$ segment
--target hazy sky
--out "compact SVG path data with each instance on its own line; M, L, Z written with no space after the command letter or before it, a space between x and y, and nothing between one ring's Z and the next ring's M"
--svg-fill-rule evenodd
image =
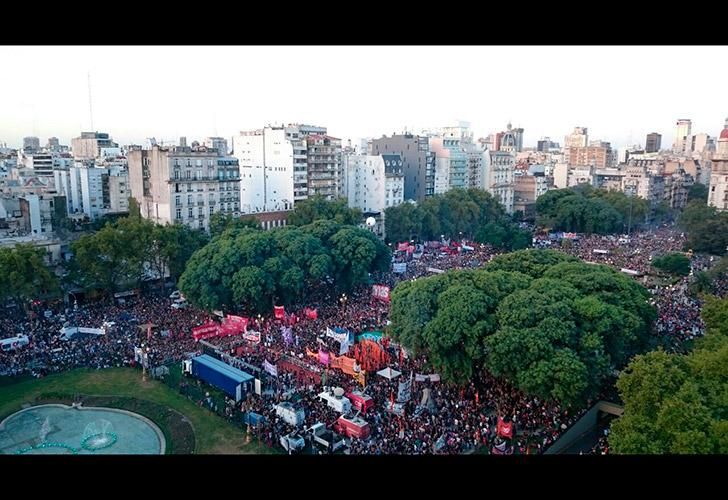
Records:
M66 144L82 130L91 130L87 73L91 74L94 129L109 132L117 142L143 144L148 136L167 141L185 135L189 142L213 135L230 136L274 122L326 125L330 134L342 138L375 137L396 132L455 124L459 120L470 121L477 138L504 129L508 121L525 129L524 145L531 146L543 135L559 142L576 126L587 126L591 138L611 141L616 146L643 142L646 134L653 131L663 134L663 147L671 145L677 118L692 118L694 131L718 135L727 116L728 47L356 47L344 46L322 47L20 47L2 46L0 52L3 74L0 80L0 141L12 147L21 145L23 136L37 135L43 144L53 134Z

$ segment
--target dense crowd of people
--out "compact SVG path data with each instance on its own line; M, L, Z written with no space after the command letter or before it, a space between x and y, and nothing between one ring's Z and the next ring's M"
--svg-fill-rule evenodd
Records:
M347 452L354 454L466 453L482 447L490 451L503 441L496 432L499 417L514 424L515 433L507 444L508 452L541 453L584 413L570 412L553 403L528 396L504 381L483 373L459 384L414 381L411 397L395 412L391 403L400 382L416 374L432 373L425 356L413 358L391 341L384 344L389 366L401 372L400 379L390 380L371 372L367 374L365 393L374 399L374 408L363 415L373 431L367 440L352 440ZM266 419L255 431L271 446L294 429L275 415L274 404L282 400L291 400L305 409L307 427L320 422L331 428L339 415L317 397L323 386L361 389L354 378L336 369L327 369L306 354L320 349L339 355L339 342L325 335L326 329L337 327L356 333L385 330L388 319L388 303L373 300L370 288L361 288L347 295L338 295L327 285L308 290L305 307L315 310L317 318L306 314L302 306L289 311L285 321L260 316L251 318L247 329L261 332L258 345L236 336L209 339L204 343L223 356L231 356L250 366L261 367L266 362L278 367L277 377L266 377L262 394L250 394L241 402L226 401L225 415L234 420L242 413L256 412ZM30 338L30 345L0 354L0 375L32 374L38 376L79 367L103 368L115 366L135 366L135 347L146 349L152 366L177 362L203 350L200 343L192 340L191 329L212 319L208 314L193 308L172 309L170 298L142 296L127 300L124 305L100 303L55 310L29 319L19 313L0 318L0 327L6 336L22 333ZM547 237L534 237L534 246L551 246L582 259L648 274L653 256L682 249L683 235L667 227L653 231L625 236L584 236L563 245ZM491 246L468 243L468 249L446 250L431 245L413 252L395 252L395 262L407 264L404 272L380 273L372 276L373 281L393 288L398 282L430 275L434 272L482 266L500 252ZM674 285L660 286L647 283L658 311L656 333L674 346L703 334L699 303L688 294L688 276ZM105 329L105 335L78 334L69 340L61 340L59 330L70 325ZM606 439L592 450L597 454L606 451Z

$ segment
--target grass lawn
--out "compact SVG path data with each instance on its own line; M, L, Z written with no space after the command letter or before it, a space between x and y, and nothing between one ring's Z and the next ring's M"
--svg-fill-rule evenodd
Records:
M245 433L207 410L196 405L162 383L152 380L143 382L140 370L128 368L113 368L102 370L79 369L52 375L41 379L21 379L13 384L5 380L0 382L0 420L21 409L23 404L33 404L39 399L72 399L74 395L118 397L121 402L125 398L134 398L143 403L135 406L141 414L150 412L143 409L157 405L175 410L185 416L194 430L195 454L238 454L275 453L275 451L252 440L250 444L245 445ZM165 436L169 436L169 429L163 428ZM142 402L150 402L156 405L146 405ZM154 419L154 415L145 415Z

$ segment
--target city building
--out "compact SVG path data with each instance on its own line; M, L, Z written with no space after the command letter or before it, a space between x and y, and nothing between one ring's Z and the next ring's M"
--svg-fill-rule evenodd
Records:
M708 204L721 211L728 211L728 117L716 143L716 151L713 156L711 170Z
M661 141L662 137L661 134L653 132L647 135L646 140L645 152L650 153L659 152L661 147Z
M51 152L60 152L60 146L59 139L56 137L50 137L47 142L46 149Z
M588 142L588 127L575 127L572 133L566 136L565 135L564 148L582 148L587 146Z
M142 216L161 224L183 223L190 227L208 230L210 218L214 213L221 212L234 216L239 215L241 199L239 159L231 157L220 157L217 152L203 147L195 149L188 147L164 148L156 145L149 149L136 148L128 152L129 180L131 195L139 205ZM263 165L258 165L255 169L257 177L262 177ZM252 172L254 168L250 166L247 171ZM271 144L270 148L281 146Z
M341 156L342 156L341 140L327 135L307 135L306 139L307 149L307 172L308 196L322 196L329 200L333 200L341 196L342 192L341 182L342 174Z
M40 151L40 141L38 137L34 137L24 137L23 140L23 149L22 147L23 152L32 153Z
M676 123L676 128L675 137L673 145L673 152L678 154L686 152L687 141L691 134L692 124L690 119L679 119Z
M27 152L23 151L18 151L18 158L17 162L18 168L25 168L32 172L32 175L40 177L52 177L54 168L54 154L47 152Z
M434 136L429 138L429 149L436 157L438 164L438 169L443 168L446 163L449 170L447 176L449 184L447 189L458 188L464 188L468 187L468 166L469 164L468 155L461 146L461 138L453 134L441 136ZM443 176L440 176L440 185L436 191L441 193Z
M228 148L228 143L227 139L220 137L208 137L203 141L203 145L209 149L213 149L217 151L219 156L227 156L229 151Z
M120 152L118 144L112 141L108 133L90 132L82 132L81 136L72 139L72 151L74 159L79 160L88 160L98 158L96 157L112 154L119 154ZM110 151L103 152L104 148Z
M344 159L344 193L349 207L360 209L365 217L373 217L378 221L374 231L383 236L384 222L384 213L387 208L399 205L404 202L404 185L403 162L399 155L347 155Z
M286 135L286 129L282 126L270 126L253 131L241 131L238 136L233 137L233 155L239 160L240 181L239 188L240 202L239 209L241 214L284 211L293 209L294 197L293 145Z
M576 167L581 166L593 166L597 168L607 168L612 166L616 159L609 143L604 143L600 141L598 146L596 144L583 147L575 147L571 146L564 149L565 160L568 165Z
M404 200L411 200L420 201L436 193L436 167L435 154L430 150L428 137L423 135L405 134L386 136L371 141L371 149L370 154L374 155L393 154L399 155L403 163L404 185ZM441 170L439 175L441 184L444 176ZM447 181L449 187L449 164ZM442 164L438 167L442 170Z
M515 186L514 182L515 166L515 156L509 152L503 151L491 151L486 178L486 190L499 200L508 214L514 213L514 194Z

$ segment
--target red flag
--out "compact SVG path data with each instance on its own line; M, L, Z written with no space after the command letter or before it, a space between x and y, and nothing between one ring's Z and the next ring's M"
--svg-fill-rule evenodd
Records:
M513 439L513 426L512 422L505 422L502 417L498 417L497 430L497 434L502 437L509 439Z
M276 320L277 319L284 319L285 315L285 313L284 306L274 306L274 311Z
M475 398L476 406L479 404L479 394L476 390Z

